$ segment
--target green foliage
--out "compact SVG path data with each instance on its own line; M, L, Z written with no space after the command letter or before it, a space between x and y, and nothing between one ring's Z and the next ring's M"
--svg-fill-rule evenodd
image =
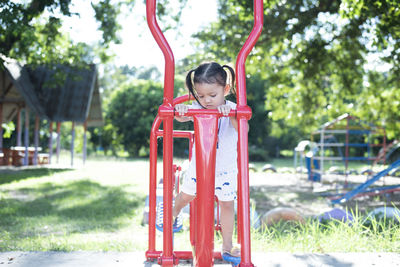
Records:
M1 127L3 128L3 136L1 137L0 138L10 138L12 134L12 133L15 129L15 125L14 122L11 121L7 123L4 123L1 125L0 126Z
M389 138L395 138L398 134L399 124L398 120L400 87L399 79L400 37L400 2L388 0L374 1L301 1L289 0L287 1L264 1L264 29L255 48L248 57L246 71L249 76L248 83L254 79L262 79L257 83L264 83L261 89L264 94L265 105L261 105L261 110L252 103L255 119L268 109L269 125L269 129L257 130L256 138L266 138L272 134L279 137L295 131L297 136L307 135L324 123L346 112L386 127ZM218 21L196 35L199 47L204 47L203 51L185 60L186 63L198 62L208 58L224 62L232 62L252 28L253 22L253 1L249 0L238 1L226 0L219 2L219 16ZM375 67L387 63L385 70L376 71L372 70L370 56L376 57ZM291 131L282 130L283 126Z
M108 105L107 117L115 128L116 133L121 136L122 143L126 151L132 156L138 156L141 149L149 150L149 136L153 120L157 114L158 108L162 101L163 97L163 88L161 84L151 81L136 80L136 81L121 85L119 89L112 94L109 106Z
M117 2L108 0L103 0L91 5L95 12L95 17L99 24L99 30L103 33L102 38L99 42L98 47L91 47L82 43L75 43L64 33L60 30L63 23L63 17L78 16L80 15L70 12L71 0L50 0L46 1L33 0L20 3L15 3L12 1L0 1L0 54L18 59L27 63L35 64L50 63L65 63L76 64L82 62L89 63L93 62L94 57L99 57L102 62L106 62L111 58L108 49L110 43L119 43L118 31L121 27L118 22L118 16L122 7L130 7L134 5L134 1L130 0L126 0Z
M92 6L95 12L95 16L96 20L100 22L100 26L99 28L103 33L103 44L107 45L109 42L113 41L118 44L120 40L117 35L117 33L121 28L117 21L117 18L120 11L119 7L121 7L119 3L115 4L111 4L111 0L105 0L96 4L91 3Z
M125 90L127 84L132 84L137 83L137 80L144 80L142 79L157 81L161 80L161 75L155 67L148 68L140 67L139 68L126 66L118 67L109 64L104 66L104 73L100 78L99 82L102 90L103 116L105 121L104 128L88 129L91 133L91 138L90 140L97 149L103 150L106 155L110 150L113 156L117 156L119 152L124 151L123 135L110 115L110 113L115 112L115 110L111 110L118 104L111 106L111 103L116 95ZM149 129L145 136L148 138L152 121L151 121L146 129ZM160 105L162 100L162 96L158 99L154 99ZM143 152L144 146L141 146ZM162 89L158 89L162 93ZM119 111L124 113L124 110ZM155 113L153 119L155 118Z

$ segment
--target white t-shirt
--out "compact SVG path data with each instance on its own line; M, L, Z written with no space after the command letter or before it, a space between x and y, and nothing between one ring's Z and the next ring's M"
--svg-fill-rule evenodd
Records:
M230 118L224 116L219 118L218 123L218 136L217 140L216 163L216 174L227 171L230 172L234 171L237 172L237 148L238 134L236 130L230 121ZM192 158L190 162L189 168L189 172L191 171L195 173L196 167L195 150L195 146L193 146L192 154ZM201 105L197 101L193 101L189 108L190 109L202 109ZM232 109L236 109L236 104L230 101L226 100L226 104L230 106Z

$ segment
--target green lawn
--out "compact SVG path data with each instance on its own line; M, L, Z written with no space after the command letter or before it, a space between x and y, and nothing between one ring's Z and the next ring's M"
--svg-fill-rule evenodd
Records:
M119 162L115 161L102 162L98 161L88 163L85 168L75 169L49 169L43 168L9 172L0 172L0 251L19 250L61 250L65 251L78 250L115 250L120 251L136 249L143 249L143 244L146 239L146 228L140 225L147 190L147 175L148 165L146 161Z
M71 169L67 168L45 168L18 170L0 170L0 251L73 251L80 250L103 251L145 251L147 247L147 227L141 224L145 201L148 191L148 162L144 160L109 160L88 161L84 168ZM352 226L342 223L331 223L327 225L321 225L310 219L305 225L281 224L261 230L253 230L252 248L256 251L288 251L311 252L360 251L389 251L400 252L400 225L374 221L367 226L363 218L358 218ZM177 250L188 249L188 229L175 235L175 246ZM158 249L162 249L161 234L157 230L157 238ZM217 233L216 248L220 247L220 239Z

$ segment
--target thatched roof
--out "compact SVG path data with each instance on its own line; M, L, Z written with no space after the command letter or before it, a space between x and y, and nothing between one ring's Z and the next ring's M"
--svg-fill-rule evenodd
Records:
M7 87L12 88L0 95L0 99L3 103L3 121L11 121L16 114L17 107L26 105L36 114L42 118L57 122L72 121L79 123L87 122L88 126L101 126L103 123L100 96L98 83L97 72L95 65L87 65L78 67L74 67L62 65L46 66L22 66L14 60L8 60L4 62L5 70L5 74L0 75Z

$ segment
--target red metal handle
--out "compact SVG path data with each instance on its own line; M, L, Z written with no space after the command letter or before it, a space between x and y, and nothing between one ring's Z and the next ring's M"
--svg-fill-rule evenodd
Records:
M185 113L184 116L193 116L198 114L205 115L218 115L218 117L221 117L225 115L223 115L216 109L189 109L188 112ZM194 100L193 96L192 96L188 94L175 98L173 101L173 106L190 100ZM236 110L232 109L234 110L231 110L228 116L230 117L232 116L236 116L237 114ZM175 115L177 115L176 112L175 110Z
M194 100L193 96L189 94L181 96L180 96L174 99L173 102L174 107L177 103L178 104L191 100Z
M245 62L248 55L253 48L259 37L261 33L263 25L263 17L264 13L263 8L263 0L254 0L254 25L252 30L248 38L239 53L236 62L236 74L237 96L237 102L238 106L246 106L247 104L246 90L245 69Z
M172 105L173 101L174 81L174 56L172 51L167 41L159 27L157 21L155 12L156 10L156 0L146 0L146 15L148 24L152 34L157 43L162 51L164 55L165 61L164 89L164 95L163 104L168 105Z
M238 55L236 63L237 104L238 134L238 221L238 240L241 245L241 267L250 267L254 266L251 262L251 242L250 233L249 186L248 153L248 128L247 121L251 115L251 110L247 105L245 71L245 62L248 55L254 46L261 33L264 13L263 8L263 0L254 0L254 26L249 36Z
M186 116L203 115L216 115L219 117L223 117L224 115L220 113L217 109L190 109L182 116ZM236 116L236 110L231 110L227 117L232 117ZM175 110L175 115L178 115L176 111Z

